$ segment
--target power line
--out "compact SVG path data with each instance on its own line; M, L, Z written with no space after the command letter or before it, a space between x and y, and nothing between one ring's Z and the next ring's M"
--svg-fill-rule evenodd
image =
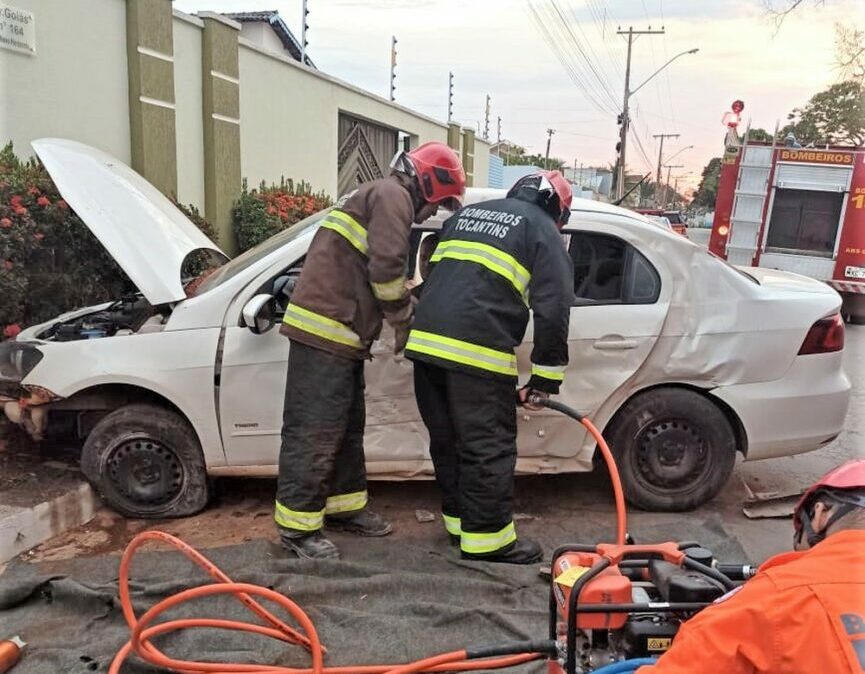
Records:
M561 20L561 24L567 32L571 39L573 44L577 49L591 72L597 80L600 86L602 91L615 108L617 103L610 89L609 83L606 77L599 72L599 67L595 67L594 60L598 58L590 44L583 45L583 43L577 36L572 29L570 23L564 14L557 0L550 0L551 5ZM585 36L578 22L577 24L578 30L582 33L585 41Z
M587 96L598 106L609 114L614 114L614 108L610 108L608 103L600 99L598 95L590 81L581 70L579 62L567 48L568 43L567 36L557 33L555 29L561 30L560 22L549 4L540 5L548 15L549 23L541 17L539 12L536 12L539 19L555 44L556 48L567 62L575 80Z
M591 89L582 78L551 32L546 23L531 0L528 1L528 9L543 39L551 51L558 60L572 81L598 111L606 115L615 114L603 103L597 99Z

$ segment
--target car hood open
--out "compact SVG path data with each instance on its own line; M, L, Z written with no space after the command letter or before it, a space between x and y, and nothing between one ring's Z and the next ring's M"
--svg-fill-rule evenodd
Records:
M166 197L140 175L122 162L102 151L72 140L47 138L33 141L32 146L65 200L100 241L149 302L154 305L177 302L186 298L180 274L183 262L192 251L203 249L213 251L227 260L224 253L209 239Z

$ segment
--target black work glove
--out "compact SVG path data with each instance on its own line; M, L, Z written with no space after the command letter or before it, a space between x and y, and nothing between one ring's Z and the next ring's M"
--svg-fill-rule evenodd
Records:
M532 401L534 400L545 401L549 399L549 393L532 388L527 385L517 390L518 401L521 406L532 411L539 411L545 408L544 406Z

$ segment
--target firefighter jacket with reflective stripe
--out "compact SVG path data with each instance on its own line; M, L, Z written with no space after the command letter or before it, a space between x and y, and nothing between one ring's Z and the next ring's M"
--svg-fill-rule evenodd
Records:
M395 325L410 319L410 296L405 286L410 229L415 215L410 193L400 177L392 176L365 184L340 200L324 218L308 252L299 281L293 291L281 331L292 339L337 355L360 359L368 358L370 345L380 334L383 316Z
M517 379L517 366L514 349L523 340L531 309L534 319L534 347L531 354L532 372L529 386L557 394L568 360L568 324L573 295L573 274L571 262L553 219L533 201L535 193L527 190L512 198L489 201L464 208L445 222L440 241L431 258L432 270L422 289L406 351L409 358L493 378Z
M842 530L829 536L810 550L780 554L764 563L755 577L686 622L679 631L669 651L653 666L638 669L639 674L806 674L813 673L849 674L865 672L865 530Z

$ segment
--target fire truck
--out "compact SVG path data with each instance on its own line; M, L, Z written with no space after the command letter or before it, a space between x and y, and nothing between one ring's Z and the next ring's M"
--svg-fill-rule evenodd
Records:
M709 243L709 250L738 266L758 266L794 272L826 282L843 296L842 316L855 323L865 323L865 148L798 148L746 141L743 146L727 148L723 157L712 230Z

